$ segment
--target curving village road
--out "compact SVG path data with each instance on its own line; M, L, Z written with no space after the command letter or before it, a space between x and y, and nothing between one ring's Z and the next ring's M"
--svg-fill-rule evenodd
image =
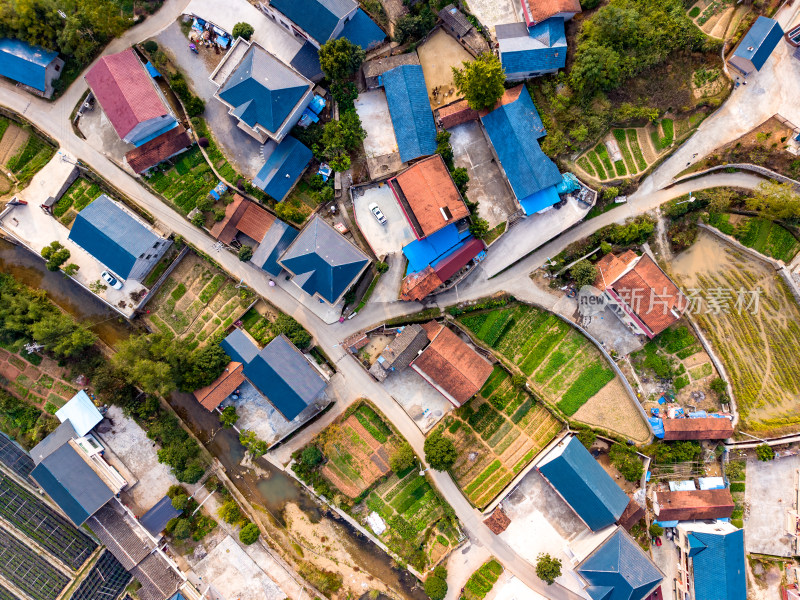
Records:
M5 81L0 82L0 104L20 113L57 141L65 151L81 160L155 218L163 228L179 235L212 258L233 277L241 279L256 292L296 319L310 331L341 372L353 397L366 396L376 403L409 442L419 456L423 456L424 436L413 421L385 390L340 346L340 342L352 333L389 318L412 313L423 308L419 303L372 302L356 317L349 321L327 325L279 287L270 287L265 272L239 260L234 253L214 250L215 239L193 225L119 168L107 157L74 134L68 116L87 87L81 76L64 96L52 103L31 96ZM719 173L668 188L669 183L695 155L704 156L715 148L736 138L778 112L791 119L800 108L796 103L800 90L800 70L783 45L777 56L748 86L737 89L720 110L702 124L698 132L647 178L624 206L580 224L544 245L510 268L492 277L492 254L467 280L449 292L436 297L435 304L443 306L505 290L522 299L550 308L558 298L534 285L528 276L531 272L571 243L587 236L603 226L651 211L670 199L695 190L719 186L756 187L762 179L743 173ZM482 523L480 513L471 506L447 473L429 471L437 488L454 509L472 543L485 547L516 576L537 593L558 600L576 600L580 597L560 585L547 586L536 577L534 567L518 555ZM164 29L180 15L189 0L168 0L158 12L109 45L103 54L117 52ZM765 94L765 89L778 78L784 86L791 81L785 92ZM512 228L505 243L516 243Z

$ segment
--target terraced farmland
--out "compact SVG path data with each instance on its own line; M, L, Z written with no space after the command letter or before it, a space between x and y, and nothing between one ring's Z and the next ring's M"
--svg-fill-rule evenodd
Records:
M470 402L446 417L439 429L445 436L454 439L459 456L451 472L464 493L473 504L482 509L507 486L556 435L563 425L542 404L537 402L527 391L513 386L508 371L497 365L478 395Z
M0 573L7 580L26 594L33 600L55 600L70 581L68 577L4 529L0 529Z

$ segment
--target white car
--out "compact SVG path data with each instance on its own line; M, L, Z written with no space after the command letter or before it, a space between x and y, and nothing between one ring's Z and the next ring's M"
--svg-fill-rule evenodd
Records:
M123 284L108 272L104 270L101 274L102 279L110 286L114 289L118 290L123 288Z
M368 207L370 211L375 217L380 224L385 225L387 222L387 220L376 203L371 203Z

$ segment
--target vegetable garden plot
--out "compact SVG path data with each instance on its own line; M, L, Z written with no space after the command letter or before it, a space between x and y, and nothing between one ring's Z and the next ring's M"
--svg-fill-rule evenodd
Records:
M29 477L35 465L32 459L22 450L4 435L0 434L0 461L15 473L25 479Z
M107 549L100 557L98 561L78 587L71 597L71 600L113 600L119 596L128 584L132 577Z
M0 573L7 580L29 596L33 600L56 600L60 593L69 582L68 577L20 541L4 530L0 529Z
M46 550L72 568L77 570L92 553L96 547L96 543L32 494L4 474L0 474L0 515L20 531L35 541Z

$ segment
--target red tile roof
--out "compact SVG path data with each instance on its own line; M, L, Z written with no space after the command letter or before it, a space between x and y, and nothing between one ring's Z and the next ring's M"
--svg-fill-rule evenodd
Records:
M648 254L644 254L633 268L617 280L611 287L629 306L632 310L654 335L659 333L678 320L688 303L685 297L677 287Z
M465 403L477 393L494 370L491 364L447 327L441 327L432 342L412 363L413 367L452 398L459 405ZM430 331L426 326L426 332L430 337Z
M119 136L123 138L138 124L169 113L156 89L153 81L132 49L129 48L120 53L101 57L85 76L87 82L97 100Z
M629 250L618 257L611 252L602 257L595 265L598 275L595 281L594 286L603 292L608 284L609 286L620 277L628 266L637 256L635 252Z
M521 2L524 18L529 26L542 22L552 17L561 13L577 13L581 12L580 0L521 0Z
M441 281L445 282L457 273L481 252L485 249L485 245L483 241L478 239L472 239L463 246L436 264L435 269L436 273Z
M141 173L178 153L192 145L192 141L183 126L179 125L144 144L129 151L125 156L130 167L137 173Z
M404 301L420 301L440 286L442 285L442 281L432 267L428 266L422 271L408 275L402 282L400 293L400 299Z
M438 117L442 127L448 129L467 122L479 119L478 111L470 108L466 100L462 99L447 106L443 107L438 110Z
M515 102L519 97L524 84L521 84L510 89L506 89L504 93L493 107L486 109L479 110L479 116L484 117L494 110L502 106Z
M664 440L714 440L727 439L733 435L733 425L731 420L726 418L710 417L703 418L664 419Z
M270 213L260 206L252 202L248 202L245 210L236 226L239 231L254 240L260 243L275 220L275 216Z
M238 231L236 226L241 218L249 203L239 194L235 194L232 202L225 207L225 216L222 220L215 223L210 230L211 235L216 239L226 244L230 244L236 236Z
M424 238L438 231L447 225L468 216L469 212L457 189L441 156L436 154L415 164L389 181L393 190L400 200L401 205L418 238ZM412 214L408 214L409 208Z
M732 512L734 508L734 502L729 489L715 489L713 490L699 490L666 492L656 492L656 499L657 509L655 513L659 521L730 518Z
M213 411L217 406L237 389L244 381L243 364L239 362L231 361L219 378L209 385L194 392L195 397L201 405L209 411Z

